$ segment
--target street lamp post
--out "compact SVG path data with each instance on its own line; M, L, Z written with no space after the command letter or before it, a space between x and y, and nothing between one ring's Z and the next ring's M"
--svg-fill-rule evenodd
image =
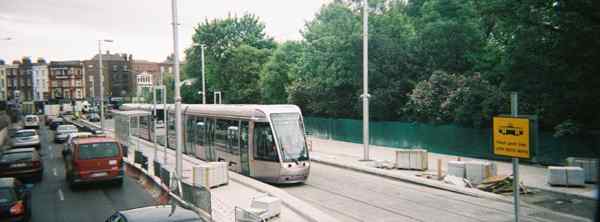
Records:
M201 48L201 62L202 70L201 68L202 76L202 104L206 104L206 100L205 79L205 60L204 53L205 45L203 44L194 43L192 46L200 46Z
M100 119L101 129L104 130L104 82L102 58L102 50L101 46L102 42L112 43L114 41L109 39L104 39L102 40L98 40L99 61L99 68L100 88Z
M176 174L175 176L177 181L181 181L182 173L182 143L181 108L180 85L179 60L178 35L177 7L177 0L172 0L172 16L173 36L174 58L174 64L175 90L175 104L176 138Z

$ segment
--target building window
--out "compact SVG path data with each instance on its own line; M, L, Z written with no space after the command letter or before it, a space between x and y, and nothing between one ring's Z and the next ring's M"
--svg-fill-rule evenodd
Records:
M123 65L123 70L126 71L128 70L128 66L127 65Z
M91 64L90 65L89 63L88 68L93 68L95 66Z
M58 81L52 81L51 83L52 87L58 87Z
M118 69L118 65L113 65L113 71L117 71Z
M65 99L69 99L71 98L71 94L69 90L70 89L65 89L64 88L63 93Z

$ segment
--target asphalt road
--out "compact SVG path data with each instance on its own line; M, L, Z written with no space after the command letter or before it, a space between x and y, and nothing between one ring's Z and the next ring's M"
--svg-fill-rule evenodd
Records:
M464 195L413 184L402 182L313 162L311 166L311 173L304 185L286 186L281 187L291 194L320 208L343 221L370 221L374 222L383 221L480 221L514 221L513 212L513 205ZM521 221L573 221L555 214L550 211L523 207Z
M130 178L126 177L122 186L120 187L110 183L106 183L88 186L84 186L75 190L70 189L65 180L64 165L61 154L62 145L52 143L53 133L45 127L40 128L40 136L43 143L42 154L43 154L44 176L42 182L35 184L32 193L32 216L31 221L36 222L58 222L103 221L109 216L117 210L121 210L153 205L155 201L143 188L143 187Z

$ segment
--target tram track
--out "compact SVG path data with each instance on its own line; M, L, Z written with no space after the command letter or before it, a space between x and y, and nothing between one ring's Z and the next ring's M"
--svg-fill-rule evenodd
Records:
M480 221L502 221L512 216L511 205L492 201L433 189L363 174L313 162L309 178L303 185L289 186L280 186L280 188L297 197L332 212L343 221ZM540 221L536 218L526 218L530 221Z

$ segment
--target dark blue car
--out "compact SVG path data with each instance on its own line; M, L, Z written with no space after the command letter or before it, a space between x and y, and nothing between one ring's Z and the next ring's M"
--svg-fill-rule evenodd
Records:
M30 205L31 196L28 188L18 180L14 178L0 178L0 221L28 221L31 215L31 203Z

